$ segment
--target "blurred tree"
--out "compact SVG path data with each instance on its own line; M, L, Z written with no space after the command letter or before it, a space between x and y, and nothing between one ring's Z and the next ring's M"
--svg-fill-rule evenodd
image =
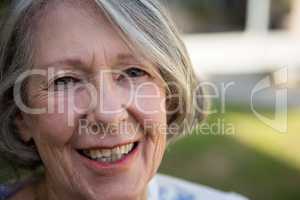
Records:
M212 32L235 31L241 31L245 29L246 19L247 4L247 0L160 0L166 4L166 5L171 11L171 13L177 24L183 31L188 33L199 32ZM286 17L289 13L290 7L290 0L272 0L271 8L270 25L270 29L280 29L284 27L284 22Z
M9 2L9 0L0 0L0 18L4 13L4 11Z
M167 5L170 9L172 13L177 13L174 16L175 20L184 32L218 32L222 31L243 30L245 25L246 9L247 0L162 0L168 3ZM187 20L185 21L181 19L184 16Z

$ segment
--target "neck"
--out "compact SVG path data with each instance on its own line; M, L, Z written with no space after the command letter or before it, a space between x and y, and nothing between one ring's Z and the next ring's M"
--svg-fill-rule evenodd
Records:
M62 199L67 200L71 200L75 199L79 200L97 200L93 198L90 199L86 197L79 198L78 194L73 194L70 192L62 191L62 188L58 188L60 187L52 181L51 180L51 179L46 176L37 186L36 189L35 196L34 200L60 200ZM148 199L148 195L147 186L146 189L139 195L135 198L126 199L129 200L146 200Z
M35 200L58 200L65 199L63 200L79 199L81 198L75 197L71 192L63 191L62 191L63 189L59 187L59 185L54 182L50 177L46 175L37 186L36 196Z

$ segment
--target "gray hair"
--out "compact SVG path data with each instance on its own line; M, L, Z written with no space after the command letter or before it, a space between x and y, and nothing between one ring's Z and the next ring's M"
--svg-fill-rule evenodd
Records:
M205 106L205 100L199 98L203 92L201 87L198 88L198 81L192 67L192 65L184 45L174 24L160 3L154 0L94 0L96 4L119 32L120 36L124 38L130 48L138 49L147 59L159 66L162 78L168 86L167 89L167 95L179 94L182 100L175 98L170 98L167 104L167 109L175 108L180 104L182 109L167 117L169 126L172 123L178 124L180 128L176 134L168 134L168 142L179 136L184 134L187 129L190 130L203 119L203 109ZM21 139L15 124L15 118L20 111L16 105L14 99L13 90L16 80L20 74L32 67L32 59L34 51L34 31L49 1L50 0L16 0L12 5L4 22L1 28L0 43L0 71L1 75L0 84L0 152L7 158L21 167L36 167L40 165L41 161L38 153L33 144L27 144ZM171 85L168 83L176 83Z

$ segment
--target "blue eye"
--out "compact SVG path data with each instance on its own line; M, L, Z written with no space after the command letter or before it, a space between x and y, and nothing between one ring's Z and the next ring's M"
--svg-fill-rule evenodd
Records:
M143 70L138 68L132 67L133 68L126 69L124 72L127 76L133 78L140 77L148 75L146 71Z

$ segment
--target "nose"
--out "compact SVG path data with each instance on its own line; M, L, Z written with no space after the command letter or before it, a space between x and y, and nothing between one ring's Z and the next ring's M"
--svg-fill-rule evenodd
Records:
M93 119L95 122L99 123L108 124L119 123L126 120L128 118L128 114L126 106L124 102L124 98L121 97L121 93L120 88L119 88L114 84L112 80L108 80L106 81L102 81L97 88L97 103L90 113L89 114Z

